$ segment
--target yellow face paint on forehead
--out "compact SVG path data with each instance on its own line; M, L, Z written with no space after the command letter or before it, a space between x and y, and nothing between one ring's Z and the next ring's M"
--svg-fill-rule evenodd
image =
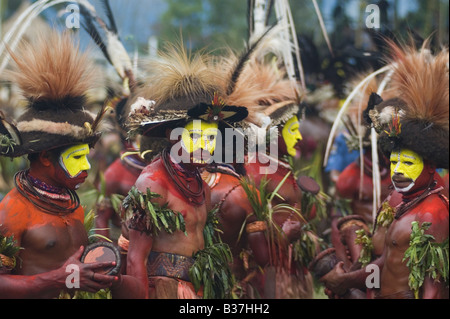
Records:
M424 168L423 157L413 151L407 149L403 149L399 151L393 151L390 156L391 168L391 178L395 173L399 174L403 174L407 178L416 181L421 174Z
M218 123L210 123L205 121L199 120L195 120L188 123L185 127L185 129L182 135L182 142L183 146L189 153L193 153L196 151L201 149L206 150L211 154L213 154L216 146L216 141L218 133Z
M69 177L73 178L78 176L81 173L90 169L91 167L87 157L90 153L90 149L88 144L79 144L81 145L76 145L68 148L60 154L60 164L63 169L68 173Z
M298 141L302 140L302 136L299 130L299 123L298 118L297 116L293 116L289 121L287 121L282 130L282 136L286 144L288 153L289 155L294 156L296 155L295 145L299 142Z

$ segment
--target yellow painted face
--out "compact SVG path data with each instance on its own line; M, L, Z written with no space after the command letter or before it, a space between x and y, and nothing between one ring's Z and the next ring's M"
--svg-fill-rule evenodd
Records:
M406 178L408 178L415 182L422 172L424 168L424 164L422 156L410 150L406 149L403 149L399 151L393 151L390 156L391 170L391 177L395 174L402 174Z
M200 150L204 150L208 151L211 155L213 154L216 146L216 141L218 133L218 123L210 123L205 121L199 120L195 120L188 123L185 127L185 129L182 135L182 143L185 150L192 154L196 151Z
M282 136L286 144L287 150L289 155L294 156L296 155L296 151L295 146L298 142L302 140L302 136L299 130L299 124L298 117L294 116L285 124L282 130Z
M90 169L91 167L87 157L90 153L90 149L88 144L80 144L67 148L60 156L60 163L62 168L68 173L69 177L74 178L81 174L82 172Z

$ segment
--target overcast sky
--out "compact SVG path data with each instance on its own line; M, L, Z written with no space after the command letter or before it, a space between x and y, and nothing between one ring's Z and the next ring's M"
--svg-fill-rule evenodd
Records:
M117 22L123 40L127 42L127 46L131 44L135 40L141 43L147 43L148 39L156 33L155 26L158 22L161 16L165 11L167 7L167 0L109 0ZM337 0L324 0L322 9L326 25L328 29L332 29L331 19L329 18ZM416 7L416 2L409 0L399 0L399 15L402 16ZM347 13L352 17L356 18L360 15L359 0L351 0L346 8ZM103 12L97 0L89 0L89 2L96 6L99 12ZM50 10L45 15L52 20L54 13ZM290 0L293 1L312 1L310 0ZM377 0L372 1L376 4Z

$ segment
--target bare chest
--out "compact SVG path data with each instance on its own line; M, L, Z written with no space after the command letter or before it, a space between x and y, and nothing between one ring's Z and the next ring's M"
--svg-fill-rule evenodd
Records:
M386 235L386 244L393 248L400 248L406 250L409 245L411 233L411 229L412 225L411 224L415 219L413 215L406 215L399 219L394 221L389 228Z
M24 233L22 237L22 246L25 248L26 254L38 254L59 256L63 258L70 256L72 252L81 246L87 244L88 240L86 231L81 221L70 216L63 217L57 216L46 216L42 223L40 223L30 226Z

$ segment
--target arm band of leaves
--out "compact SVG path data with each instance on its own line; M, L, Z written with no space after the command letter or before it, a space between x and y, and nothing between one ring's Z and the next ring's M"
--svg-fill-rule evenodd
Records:
M167 204L161 206L157 203L151 201L154 199L161 198L160 194L152 193L148 188L145 194L139 191L137 188L133 187L123 202L123 218L129 223L129 227L132 229L144 232L153 236L157 236L161 230L171 234L178 230L184 232L186 235L186 230L184 218L181 213L175 212L167 207Z

